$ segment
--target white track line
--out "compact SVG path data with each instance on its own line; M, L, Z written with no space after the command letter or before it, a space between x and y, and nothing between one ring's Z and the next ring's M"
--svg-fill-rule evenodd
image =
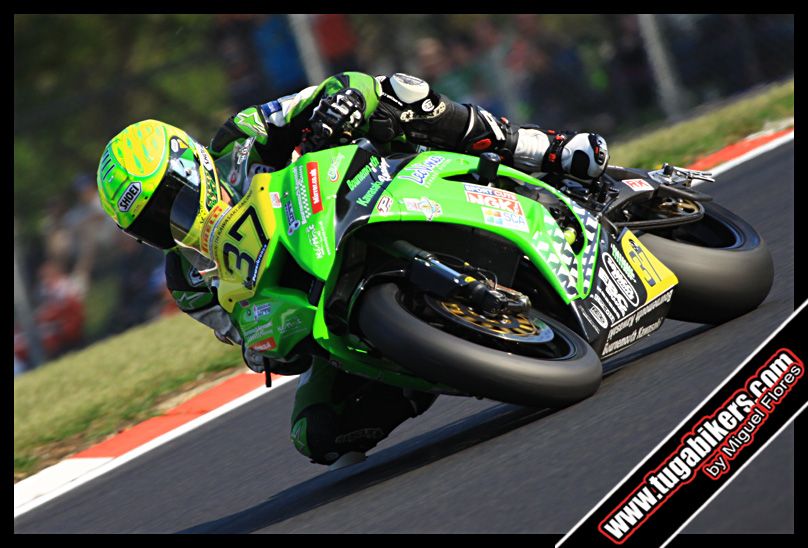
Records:
M774 149L794 139L794 131L775 139L759 147L749 151L738 157L728 161L714 168L709 170L714 175L718 175L732 169L737 166ZM693 187L702 182L694 182Z
M139 456L215 419L296 378L296 376L286 376L273 382L272 388L267 389L262 387L248 393L173 430L162 435L119 457L94 459L90 458L67 459L15 484L14 489L14 514L15 518L130 461ZM710 170L713 175L721 174L739 165L795 139L793 132L778 138ZM703 182L695 181L693 187Z
M67 459L15 484L14 489L15 506L14 513L15 518L114 469L211 421L297 378L297 376L285 376L279 379L274 380L270 388L260 387L172 430L118 457L112 458L86 458ZM71 462L90 461L73 465ZM52 490L46 491L49 482ZM30 500L25 497L35 497Z

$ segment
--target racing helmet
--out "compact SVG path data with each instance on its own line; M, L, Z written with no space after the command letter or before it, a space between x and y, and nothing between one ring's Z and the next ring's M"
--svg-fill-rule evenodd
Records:
M97 184L102 207L124 232L140 241L159 249L169 249L193 240L201 221L200 210L208 211L224 198L216 168L208 151L185 132L171 125L154 120L146 120L132 124L110 140L101 157L97 174Z

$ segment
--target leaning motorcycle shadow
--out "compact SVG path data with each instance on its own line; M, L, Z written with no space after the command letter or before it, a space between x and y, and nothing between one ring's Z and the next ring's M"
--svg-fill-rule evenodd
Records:
M432 431L425 433L373 454L363 463L322 474L278 493L266 501L245 510L182 530L177 533L248 533L257 531L364 490L370 487L442 459L476 445L497 437L559 411L526 407L508 404L499 404ZM624 356L604 362L604 376L614 373L629 364L648 354L653 353L710 329L713 326L701 325L683 332L673 335Z
M499 404L432 431L420 435L383 450L371 454L363 463L328 472L284 490L262 503L237 513L179 531L179 533L247 533L259 530L361 491L370 487L442 459L463 450L496 437L553 413L554 410L531 408L508 404Z

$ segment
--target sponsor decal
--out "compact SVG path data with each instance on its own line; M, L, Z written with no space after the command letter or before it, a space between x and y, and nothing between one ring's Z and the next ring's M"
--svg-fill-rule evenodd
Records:
M347 185L352 192L356 186L370 175L372 170L374 170L379 164L378 160L375 156L370 159L368 164L363 167L353 178L347 181Z
M400 179L408 180L416 183L420 185L426 185L430 176L435 168L446 161L446 158L439 156L429 156L420 163L408 166L402 169L402 173L407 172L412 172L406 175L399 175Z
M282 205L280 195L278 192L270 192L270 198L271 204L273 208L278 209L282 207Z
M215 205L218 200L217 190L215 184L215 180L212 175L206 172L205 175L206 202L206 207L209 209Z
M379 166L373 170L377 175L378 180L384 182L389 182L392 178L389 172L389 165L384 157Z
M258 338L263 336L273 331L273 324L270 320L270 322L253 327L243 332L243 338L246 340L250 340Z
M209 243L213 230L225 211L224 205L217 204L211 211L207 217L201 232L200 241L200 250L207 256L209 252Z
M299 331L304 329L302 322L299 317L293 316L285 321L278 329L278 334L285 334L291 332Z
M638 328L633 331L629 334L623 337L618 338L612 342L606 344L603 351L603 357L610 355L632 344L641 338L659 328L663 322L663 318L659 318L658 320L647 326Z
M314 214L320 213L323 209L319 180L318 164L315 162L308 162L306 165L306 169L310 199L311 212Z
M594 303L590 303L589 307L589 311L593 317L602 328L607 328L609 324L602 310Z
M635 307L639 305L639 296L636 291L629 282L619 268L613 257L609 253L605 252L602 255L602 261L604 266L622 294L626 297L631 304Z
M600 333L601 330L590 317L590 315L586 313L585 309L582 307L583 308L579 308L580 314L587 322L592 328L596 334Z
M600 288L597 288L596 292L592 294L592 298L598 303L600 309L607 315L609 319L609 323L614 324L616 319L615 315L613 314L612 307L607 305L605 300L601 293L599 292Z
M253 318L257 319L270 314L272 310L271 302L265 302L267 303L254 304L252 307Z
M428 98L422 103L421 108L422 110L427 113L433 111L435 107L431 100L431 99Z
M304 167L301 165L295 167L293 172L295 181L295 195L297 200L300 217L300 224L305 225L307 224L309 218L312 214L311 204L309 196L308 185L304 178Z
M376 209L381 215L388 215L393 204L393 200L388 196L382 196L379 200L377 204Z
M376 195L383 186L384 182L380 181L374 181L364 195L356 200L356 203L363 206L368 207L371 202Z
M179 142L177 138L176 137L172 137L170 141L170 148L172 152L177 153L179 150Z
M250 348L258 352L264 352L274 350L277 346L276 342L273 336L258 342L251 345Z
M616 285L603 267L598 270L598 278L602 281L602 286L609 298L609 300L619 312L618 316L622 318L627 313L629 308L629 304L624 296L621 294Z
M470 183L464 183L464 190L467 192L475 192L512 200L517 200L517 195L512 192L497 188Z
M508 211L483 207L482 211L485 224L495 226L517 230L525 232L529 232L528 226L524 215L518 215Z
M440 204L425 197L420 198L422 199L415 199L405 198L403 201L406 209L412 211L421 211L425 216L427 221L431 221L442 214L442 208Z
M635 191L651 191L655 188L643 179L628 179L621 181L625 184L631 188Z
M299 220L295 217L294 209L291 201L288 201L283 204L283 207L286 218L288 228L287 233L290 236L299 228L301 224Z
M207 152L207 151L204 147L197 143L196 147L199 159L204 168L209 171L213 171L213 163Z
M216 185L215 174L213 162L209 154L205 148L199 144L195 144L198 158L205 170L201 172L201 176L204 180L205 192L205 204L208 209L212 208L218 200L218 195Z
M248 288L251 288L255 286L262 259L268 246L268 242L262 246L262 247L257 256L253 270L253 271L250 277Z
M517 200L501 196L497 196L486 193L473 192L465 191L467 202L483 206L490 208L494 208L509 212L515 215L524 216L524 212L521 205Z
M141 182L132 182L127 188L121 197L118 202L118 209L122 212L127 212L129 210L136 199L141 193Z
M385 159L381 159L381 164L376 163L371 165L370 171L375 175L369 187L362 196L355 200L356 204L366 207L372 207L375 203L377 195L386 185L391 179L388 169L389 165Z
M339 167L345 158L345 157L342 153L338 153L332 160L328 172L328 177L331 182L337 182L340 176L339 171Z
M636 282L636 275L634 271L630 266L626 260L614 244L611 244L611 254L613 258L616 262L622 271L632 282Z
M306 229L307 238L315 254L316 259L321 259L325 256L330 256L331 252L326 236L322 221L320 221L317 226L310 224Z
M670 302L673 292L669 291L653 301L645 305L623 319L613 325L608 333L606 342L608 346L614 339L633 327L642 323L643 318L663 305ZM646 331L645 334L649 333L651 331Z

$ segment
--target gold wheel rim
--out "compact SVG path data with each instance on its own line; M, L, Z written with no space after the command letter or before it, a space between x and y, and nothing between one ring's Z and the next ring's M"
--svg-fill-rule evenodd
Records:
M485 316L466 304L453 301L433 300L431 304L442 316L447 317L475 331L502 339L518 342L532 343L547 342L554 337L552 329L537 317L535 313L508 315L501 315L497 317Z

